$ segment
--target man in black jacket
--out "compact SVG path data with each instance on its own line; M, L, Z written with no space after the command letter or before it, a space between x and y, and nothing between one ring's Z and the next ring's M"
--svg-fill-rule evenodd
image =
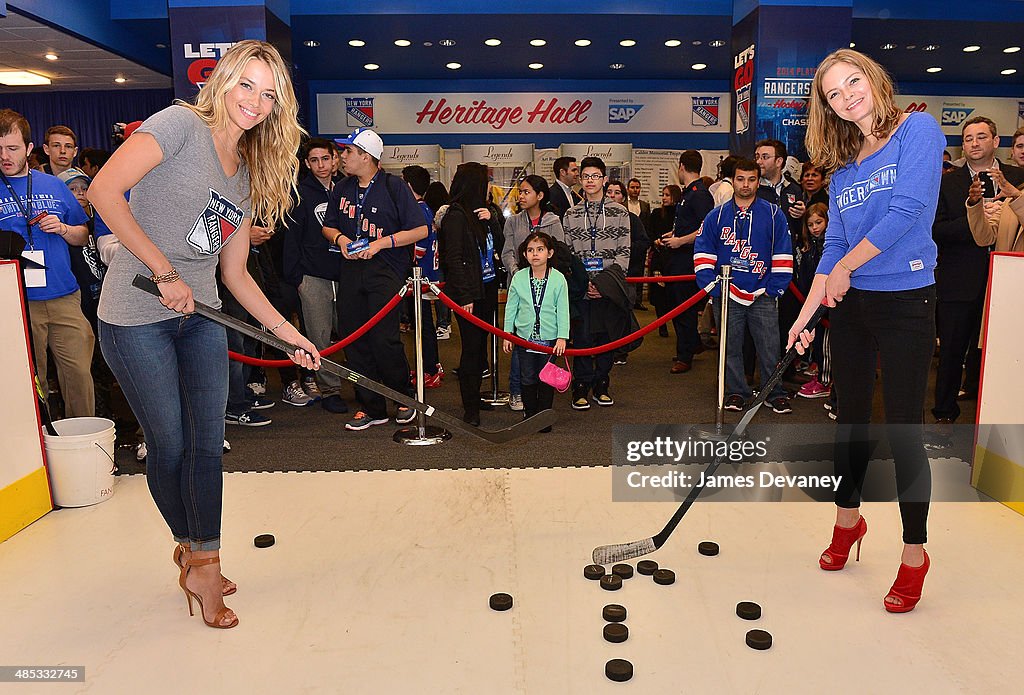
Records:
M580 168L575 157L558 157L554 163L553 168L556 180L551 189L551 203L558 217L563 218L567 210L582 201L582 197L572 188L579 183Z
M962 127L963 150L966 160L964 166L942 176L933 233L938 249L938 264L936 269L937 309L937 325L940 350L933 413L938 422L946 424L954 422L960 414L957 398L966 358L968 364L967 389L976 393L980 368L980 353L976 350L988 276L989 248L976 245L967 220L966 202L971 183L980 173L985 176L988 169L998 167L1010 184L1019 187L1024 184L1024 170L1000 163L994 156L999 143L995 122L985 116L976 116L965 121Z

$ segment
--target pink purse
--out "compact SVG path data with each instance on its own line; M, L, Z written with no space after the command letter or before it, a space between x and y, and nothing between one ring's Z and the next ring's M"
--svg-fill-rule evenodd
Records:
M551 386L560 392L564 392L568 390L571 380L571 374L567 358L565 358L566 369L561 367L554 361L555 356L553 355L544 366L539 373L539 379L543 382Z

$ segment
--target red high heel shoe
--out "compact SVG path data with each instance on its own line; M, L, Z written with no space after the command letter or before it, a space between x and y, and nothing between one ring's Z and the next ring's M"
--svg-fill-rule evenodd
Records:
M891 613L905 613L913 610L921 598L924 579L930 567L930 560L928 554L924 551L924 561L921 566L913 567L901 563L895 580L884 600L885 609ZM901 602L898 604L891 604L885 599L894 598Z
M843 569L849 557L850 551L855 542L857 546L856 560L859 561L861 542L867 531L866 520L861 515L854 527L846 528L835 525L830 546L824 551L819 559L821 569L829 571L837 571ZM829 559L825 558L826 554Z

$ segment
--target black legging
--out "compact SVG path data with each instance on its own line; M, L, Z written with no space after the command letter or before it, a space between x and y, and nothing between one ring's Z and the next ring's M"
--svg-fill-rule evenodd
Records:
M931 487L930 469L922 438L922 420L930 364L935 342L935 288L930 286L921 289L890 292L851 289L830 315L834 381L838 388L838 416L835 446L835 473L843 477L834 498L837 506L850 509L860 507L861 493L871 453L868 431L872 408L876 365L880 358L886 425L886 432L894 460L904 544L924 544L927 539L927 520Z
M461 356L459 364L459 384L466 420L478 417L480 409L480 394L483 370L486 364L486 346L491 334L476 326L456 313L461 343ZM474 303L472 314L488 323L494 321L494 313L497 302L498 281L492 281L484 285L483 299Z

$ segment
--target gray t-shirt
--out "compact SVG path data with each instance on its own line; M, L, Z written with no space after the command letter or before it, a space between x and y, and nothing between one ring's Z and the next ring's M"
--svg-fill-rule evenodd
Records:
M130 204L133 215L143 230L177 270L184 281L192 288L195 299L216 308L220 307L215 277L219 253L245 219L250 217L250 183L247 169L243 162L234 177L226 177L215 149L210 128L193 112L184 106L171 106L151 116L137 131L148 133L156 139L162 151L162 161L131 189ZM163 307L157 298L130 285L136 274L151 276L151 270L123 246L117 251L104 280L98 311L99 318L109 324L125 326L150 324L181 315Z

